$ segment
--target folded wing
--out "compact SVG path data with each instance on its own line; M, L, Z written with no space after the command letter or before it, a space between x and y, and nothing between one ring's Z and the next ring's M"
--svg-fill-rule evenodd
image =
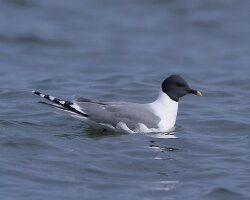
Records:
M104 124L115 128L119 123L125 123L128 128L132 130L136 129L139 123L146 125L149 128L157 128L160 121L160 118L153 114L148 108L148 107L142 104L130 103L118 102L114 102L102 103L82 98L78 98L73 101L75 106L79 111L87 114L89 119L94 121L100 124Z

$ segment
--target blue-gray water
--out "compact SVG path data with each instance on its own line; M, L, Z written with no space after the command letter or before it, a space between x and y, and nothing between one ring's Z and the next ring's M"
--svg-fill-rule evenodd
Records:
M75 0L69 1L51 0L0 0L0 178L0 197L7 200L18 199L29 200L52 199L125 199L167 199L171 200L188 199L250 199L250 124L249 120L250 102L250 45L250 1L222 0L187 1L183 0L131 0L121 1ZM58 115L48 106L38 103L40 99L29 91L35 89L65 99L70 99L73 94L107 101L120 100L139 102L150 102L156 98L162 80L172 73L182 74L193 88L203 90L204 97L187 96L181 100L175 133L176 139L159 138L142 134L114 134L102 135L81 122L66 115Z

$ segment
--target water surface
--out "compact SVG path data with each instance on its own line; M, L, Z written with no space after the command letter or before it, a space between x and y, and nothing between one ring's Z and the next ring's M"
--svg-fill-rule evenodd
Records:
M249 11L250 5L248 1L239 2L234 0L222 1L213 0L199 1L170 0L120 1L108 0L104 2L93 0L54 1L44 0L0 0L0 7L0 136L0 196L5 199L116 199L250 199L250 189L249 106L250 92L249 70L250 40ZM68 100L73 95L108 101L119 100L143 103L153 101L159 92L162 80L171 74L178 73L185 77L192 87L203 91L204 97L187 96L181 100L174 139L163 138L158 135L134 134L101 134L77 120L65 115L58 115L51 108L39 103L40 99L29 92L34 89Z

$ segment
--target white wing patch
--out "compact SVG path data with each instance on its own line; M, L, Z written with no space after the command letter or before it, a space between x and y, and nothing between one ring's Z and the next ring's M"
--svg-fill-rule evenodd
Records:
M139 133L148 133L153 131L149 129L146 125L142 123L138 123L135 130L134 131L134 132Z
M49 99L52 101L56 100L55 99L55 97L51 96L49 96Z
M135 133L135 132L128 128L128 127L124 122L120 122L116 124L116 129L130 133Z
M73 105L70 105L71 107L75 109L79 112L83 113L87 115L87 113L85 113L74 101Z
M59 101L63 106L65 103L65 101Z

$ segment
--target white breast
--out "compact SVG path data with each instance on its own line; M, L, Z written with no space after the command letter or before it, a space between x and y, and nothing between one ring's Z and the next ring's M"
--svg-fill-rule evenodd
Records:
M171 99L168 95L161 91L157 99L157 100L150 104L149 104L151 108L153 113L159 117L161 119L158 125L159 127L156 129L151 129L153 132L158 131L163 131L161 132L168 131L175 126L178 109L178 102L175 101Z

